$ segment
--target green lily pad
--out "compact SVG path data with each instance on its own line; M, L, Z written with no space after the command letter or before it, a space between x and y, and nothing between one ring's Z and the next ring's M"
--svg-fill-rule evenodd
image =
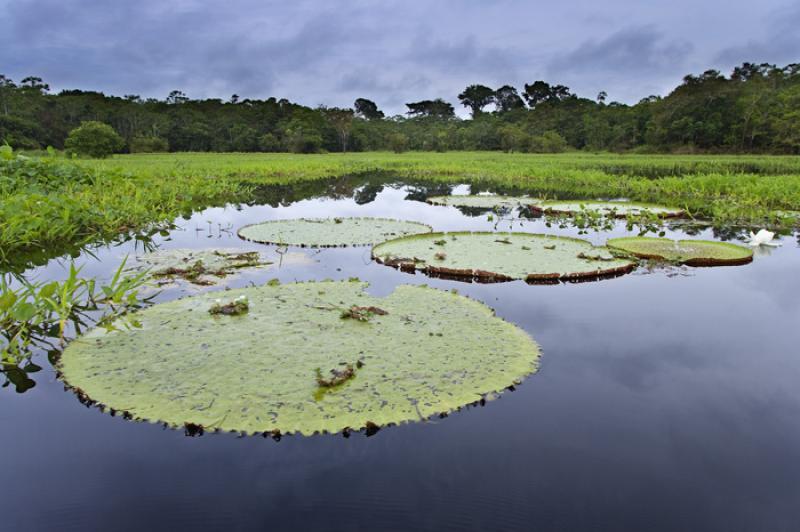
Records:
M632 270L636 264L632 261L614 257L606 248L594 246L587 241L565 237L524 233L468 232L435 233L405 237L382 243L372 249L373 258L382 263L408 271L421 270L431 275L468 278L483 281L501 281L521 279L531 282L582 279L620 274Z
M96 329L70 343L58 363L62 377L83 400L97 403L137 419L163 422L169 425L252 433L297 433L334 432L421 420L460 408L520 382L536 369L540 348L523 330L495 316L486 305L456 294L419 286L400 286L388 297L373 297L366 292L367 282L327 282L274 285L204 294L157 305L132 314L141 328ZM209 310L221 293L226 302L246 294L249 312L238 316L210 315Z
M237 232L242 239L268 244L287 245L306 247L335 247L369 245L389 239L412 234L424 233L432 231L430 226L417 222L375 218L330 218L326 219L300 219L276 220L245 226Z
M681 209L652 204L621 201L546 201L531 205L532 211L541 213L573 215L585 209L597 212L607 216L624 218L629 215L636 215L648 212L661 217L680 217L685 212Z
M494 195L485 195L459 195L437 196L429 197L426 201L432 205L462 207L485 209L492 209L500 207L505 207L514 208L521 205L531 205L539 202L537 199L531 198Z
M242 271L269 267L273 263L267 260L257 251L250 251L233 248L203 249L188 249L180 248L160 250L143 255L136 259L138 264L131 269L135 271L149 268L151 277L159 282L172 282L180 280L184 280L194 284L203 286L215 284L219 279L234 275Z
M676 241L664 238L644 237L626 237L607 240L607 247L622 251L640 258L663 260L693 266L739 265L748 263L752 261L753 251L745 247L733 244L721 242L700 240L680 240Z

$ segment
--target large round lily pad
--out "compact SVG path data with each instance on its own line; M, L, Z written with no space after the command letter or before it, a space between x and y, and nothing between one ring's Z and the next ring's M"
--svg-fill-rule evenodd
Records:
M514 208L521 205L529 205L538 203L538 200L532 198L494 195L465 195L434 196L427 198L427 202L433 205L446 206L463 207L481 209L510 208Z
M327 219L302 219L274 220L243 227L237 232L242 239L268 244L316 247L329 247L369 245L386 240L412 234L424 233L432 231L430 226L417 222L375 218L331 218Z
M421 270L433 275L468 278L486 281L503 281L521 278L530 282L592 278L629 272L635 265L633 261L614 257L606 248L596 247L587 241L565 237L524 233L477 232L457 232L453 233L435 233L405 237L382 243L373 248L373 257L379 262L408 271Z
M426 287L400 286L388 297L373 297L365 291L367 283L327 281L241 289L196 296L157 305L133 314L142 327L107 331L99 327L69 344L59 363L63 378L81 397L140 419L197 427L255 433L267 432L298 433L332 432L420 420L462 407L517 383L536 369L540 349L523 330L496 317L486 305L456 294ZM224 304L246 294L250 311L233 317L208 313L222 293ZM351 376L338 385L321 385L318 380L335 380L333 370Z
M549 214L558 214L573 215L584 210L597 212L606 216L625 218L629 215L637 215L649 212L663 218L682 216L685 212L681 209L668 207L660 205L622 201L546 201L531 205L532 211Z
M664 238L644 237L622 237L608 240L607 247L622 251L640 258L663 260L694 266L740 265L752 262L753 250L742 246L722 242L699 240L673 240Z

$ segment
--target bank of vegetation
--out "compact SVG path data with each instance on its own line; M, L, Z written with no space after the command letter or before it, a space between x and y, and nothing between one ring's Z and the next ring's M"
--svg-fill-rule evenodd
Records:
M118 138L105 139L110 150L120 152L288 152L305 153L349 151L429 151L480 150L549 153L571 150L700 153L800 153L800 65L743 64L726 76L715 70L688 76L668 96L647 96L633 106L611 101L604 92L592 98L578 96L565 86L538 80L518 88L507 85L495 88L477 84L468 86L456 98L470 113L470 119L457 118L453 104L442 99L408 102L405 115L387 116L372 99L358 98L351 108L311 108L283 99L245 99L234 95L227 100L215 99L195 100L176 90L162 100L131 95L109 96L95 91L67 90L52 95L42 79L32 76L16 82L0 74L0 140L18 149L66 148L80 154L80 139L69 140L70 133L87 121L111 125Z

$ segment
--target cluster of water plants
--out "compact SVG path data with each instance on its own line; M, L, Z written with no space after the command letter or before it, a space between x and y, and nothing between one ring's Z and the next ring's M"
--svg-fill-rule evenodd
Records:
M244 271L271 267L260 251L178 248L142 254L134 265L123 264L108 284L101 286L72 267L66 281L37 285L21 275L3 277L0 294L0 322L3 326L3 375L21 391L33 385L29 375L41 368L31 361L33 351L49 351L60 375L82 401L137 419L160 422L195 433L212 430L267 434L374 431L383 426L440 416L514 386L536 369L540 349L526 333L494 316L490 308L457 294L425 287L399 286L389 297L373 297L361 282L268 283L246 289L201 294L148 307L138 293L143 286L182 282L207 287ZM519 231L436 232L428 225L410 220L342 217L273 220L242 226L236 233L244 240L278 247L371 246L374 261L408 272L462 281L552 283L597 279L628 274L643 260L700 266L743 264L752 260L752 249L730 243L641 237L651 232L663 237L665 222L706 218L710 224L771 220L781 228L800 205L796 175L778 176L767 159L751 158L749 170L757 173L689 174L663 161L603 156L596 159L477 154L463 156L365 154L297 160L281 156L208 159L200 155L123 157L104 161L65 161L54 155L30 159L5 150L0 175L3 270L27 267L28 263L10 260L39 248L56 254L67 245L78 245L158 227L196 208L231 201L259 201L260 186L277 183L268 204L285 205L312 184L330 183L343 196L366 202L382 189L379 181L356 188L326 178L375 172L389 179L426 179L410 186L409 198L495 217L544 217L545 225L602 231L624 224L640 236L614 239L599 247L581 239ZM476 191L491 187L501 194L450 194L455 177ZM723 171L732 161L704 161L709 171ZM746 197L753 210L738 209ZM20 202L38 215L24 215Z

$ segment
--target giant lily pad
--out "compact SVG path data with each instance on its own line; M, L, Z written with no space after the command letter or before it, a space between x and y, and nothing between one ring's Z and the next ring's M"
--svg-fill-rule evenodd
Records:
M539 204L531 204L532 211L549 214L558 214L573 215L584 210L594 211L607 216L624 218L630 215L637 215L649 212L660 217L677 217L685 214L682 209L668 207L660 205L622 201L546 201Z
M215 284L218 280L235 274L241 271L261 268L269 266L272 262L265 260L258 251L250 251L233 248L205 249L164 249L145 254L137 258L137 265L131 269L138 270L145 268L151 268L150 275L160 282L170 282L178 280L185 280L193 284L202 285L208 285Z
M752 261L753 251L742 246L722 242L699 240L680 240L676 241L664 238L644 237L625 237L612 239L607 242L608 247L625 252L640 258L663 260L693 266L739 265L748 263Z
M465 232L450 233L435 233L405 237L382 243L373 248L373 257L379 262L406 270L422 270L431 275L470 278L486 281L502 281L522 278L530 282L592 278L629 272L635 265L633 261L613 257L606 248L596 247L586 241L572 238L525 233Z
M141 420L161 421L173 426L201 427L250 433L272 432L312 434L414 421L454 410L513 385L536 369L540 349L524 331L496 317L488 306L456 294L426 287L400 286L389 297L373 297L365 291L367 283L327 281L242 289L223 292L226 301L247 295L248 311L240 316L210 315L209 310L220 293L200 295L156 305L133 314L141 328L110 330L98 328L72 342L63 353L59 368L65 381L82 397Z
M433 205L446 206L462 207L482 209L509 208L514 208L521 205L529 205L537 203L538 200L531 198L494 195L465 195L434 196L427 198L427 202Z
M268 244L317 247L329 247L369 245L389 239L412 234L431 232L431 227L418 222L373 218L331 218L327 219L295 219L270 221L243 227L237 232L242 239Z

